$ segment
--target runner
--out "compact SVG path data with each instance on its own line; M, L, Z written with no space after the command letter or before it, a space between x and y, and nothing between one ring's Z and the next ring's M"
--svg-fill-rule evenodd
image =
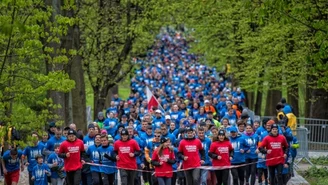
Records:
M1 162L5 180L6 184L7 185L17 185L19 181L19 178L20 174L19 170L23 171L24 170L24 166L21 158L23 153L21 152L23 151L16 149L18 148L13 148L11 149L6 151L2 157L2 158Z

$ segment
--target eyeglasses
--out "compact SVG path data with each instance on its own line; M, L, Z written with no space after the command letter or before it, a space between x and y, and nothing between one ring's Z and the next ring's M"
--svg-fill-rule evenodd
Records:
M159 135L155 135L155 137L162 137Z

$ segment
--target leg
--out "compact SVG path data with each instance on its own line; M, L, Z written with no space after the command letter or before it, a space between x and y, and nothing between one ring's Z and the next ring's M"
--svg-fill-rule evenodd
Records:
M200 181L200 169L198 168L194 169L193 168L192 173L193 185L199 185Z
M171 180L171 184L176 185L177 173L178 172L173 172L173 176Z
M268 177L269 179L268 174L268 169L263 169L263 171L265 179L265 184L267 185L268 183Z
M74 180L74 185L80 185L81 181L81 169L77 170L76 170L74 174L74 178L73 176Z
M99 172L97 172L93 171L92 173L91 171L92 179L92 184L95 185L100 185L100 180L102 179L99 179Z
M216 180L217 178L217 183L218 185L222 185L223 181L222 176L222 170L215 170Z
M251 183L251 185L255 185L256 177L256 167L257 163L256 165L257 159L253 159L252 162L251 167L251 171L250 169L251 173L251 177L250 175L251 179L250 185ZM247 180L249 179L247 178L246 178Z
M230 173L230 170L228 169L224 169L224 171L223 169L221 173L222 175L222 181L223 185L228 185L228 181Z
M282 177L283 164L279 164L276 166L277 174L277 183L278 185L282 185L283 184Z
M192 178L193 180L192 174L193 170L186 170L185 172L184 170L185 176L186 184L190 185L194 185L193 184Z
M134 182L136 171L130 170L126 171L128 172L128 184L130 185L134 185Z
M252 162L252 159L246 159L246 164L248 164L248 165L244 167L246 172L246 184L250 183L249 182L249 178L251 174L251 167L250 163Z
M276 170L275 166L269 166L268 168L270 181L270 185L275 185L276 184L275 181L275 168Z
M237 168L239 180L240 185L244 185L245 177L245 169L242 165L242 167Z
M113 174L108 174L107 177L108 177L108 181L109 185L113 185L115 181L115 179L116 173L111 173Z
M128 185L128 175L126 170L122 169L118 170L120 171L121 185Z
M157 178L158 182L158 185L165 185L165 181L163 177L159 177Z
M200 170L201 172L201 180L200 184L203 185L207 185L207 182L208 170L202 170L204 169Z
M258 168L257 170L258 174L258 183L261 184L262 182L263 169L262 168Z
M166 177L165 181L165 185L171 185L172 179L167 177ZM175 185L175 184L174 183L174 185Z
M233 185L239 185L238 180L239 179L238 174L238 169L236 168L234 168L231 170L233 182Z

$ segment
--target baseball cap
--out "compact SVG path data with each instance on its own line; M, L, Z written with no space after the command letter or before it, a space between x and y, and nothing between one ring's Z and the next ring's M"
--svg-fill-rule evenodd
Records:
M125 129L124 128L121 132L121 135L129 135L127 130Z
M76 135L76 131L72 129L71 128L68 132L68 135Z
M166 115L165 118L166 119L171 119L171 116L170 115Z
M160 142L162 144L168 141L170 139L166 137L161 137Z
M230 127L230 132L238 132L237 128L235 127Z
M220 131L219 129L218 135L225 135L225 131L221 129Z
M158 109L154 112L157 113L163 113Z
M209 100L205 100L204 103L210 103L210 101Z

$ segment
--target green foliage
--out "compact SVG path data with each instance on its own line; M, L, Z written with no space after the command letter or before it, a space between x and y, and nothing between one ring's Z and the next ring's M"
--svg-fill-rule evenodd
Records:
M321 157L313 158L310 159L313 164L318 165L328 165L328 156L319 156Z
M269 89L281 90L283 85L286 88L294 87L300 84L305 84L310 87L328 89L328 79L327 48L328 28L327 26L328 4L322 1L290 1L280 0L258 1L238 1L187 0L175 2L171 1L171 7L165 11L173 10L174 20L179 24L183 24L190 28L194 28L192 35L197 41L192 46L193 51L200 54L204 54L206 61L211 64L221 67L227 63L231 64L234 77L239 80L240 85L248 91L266 91L265 83ZM310 77L318 80L306 80Z
M66 55L67 52L73 55L76 51L54 50L54 44L58 43L60 37L66 34L66 25L70 24L72 20L68 18L54 14L54 9L46 4L42 1L36 0L8 0L0 2L0 81L0 120L5 122L8 127L13 126L17 129L27 133L33 130L39 131L44 130L44 127L48 120L53 119L60 119L50 111L56 109L61 106L53 104L52 100L45 97L49 90L63 92L69 92L75 85L74 81L70 80L68 75L61 69L49 71L49 66L61 65L68 62L70 55ZM5 136L6 129L2 129L0 133L1 138ZM26 144L26 139L21 144Z

